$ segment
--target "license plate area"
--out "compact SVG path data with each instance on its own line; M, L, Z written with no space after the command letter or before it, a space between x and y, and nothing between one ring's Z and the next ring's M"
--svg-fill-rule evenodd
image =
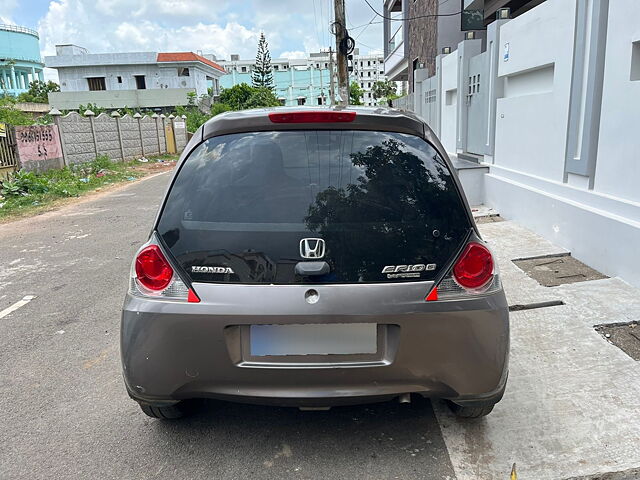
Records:
M330 323L326 324L247 325L229 326L224 330L232 360L237 366L259 368L321 368L378 366L389 365L394 359L399 338L399 326L368 323ZM307 328L280 328L282 327L309 327ZM233 355L235 350L240 355Z
M278 325L250 325L250 356L324 355L344 355L373 354L377 353L377 325L373 323L349 323L345 324L300 324Z

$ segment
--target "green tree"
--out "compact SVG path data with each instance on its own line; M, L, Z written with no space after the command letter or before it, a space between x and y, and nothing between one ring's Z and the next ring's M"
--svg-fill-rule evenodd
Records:
M373 83L372 90L372 94L374 99L385 99L390 103L391 99L397 98L397 88L395 82L388 80L382 81L377 81Z
M255 64L252 75L252 87L265 87L270 89L274 88L272 68L271 65L271 58L267 42L263 33L262 32L258 43L258 47Z
M363 97L363 91L357 82L353 81L350 85L349 92L349 104L354 105L362 105L360 98Z
M231 110L242 110L252 108L278 106L279 103L273 91L267 87L252 87L245 83L242 83L226 89L222 90L219 103L227 105Z
M48 93L61 91L59 85L52 81L44 82L39 80L35 80L29 83L29 90L20 94L18 97L18 102L48 103Z

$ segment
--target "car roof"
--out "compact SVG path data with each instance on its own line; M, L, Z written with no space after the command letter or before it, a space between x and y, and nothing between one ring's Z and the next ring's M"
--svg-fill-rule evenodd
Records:
M264 108L227 112L215 116L205 123L202 130L203 140L214 136L227 134L258 131L289 130L363 130L386 131L413 134L421 137L434 135L420 118L411 113L383 107L357 107L353 106L343 107L328 107L324 106L312 107L297 106L299 107L284 107ZM350 122L312 123L273 123L269 117L269 113L316 112L331 112L329 111L341 112L348 111L357 113L355 119Z

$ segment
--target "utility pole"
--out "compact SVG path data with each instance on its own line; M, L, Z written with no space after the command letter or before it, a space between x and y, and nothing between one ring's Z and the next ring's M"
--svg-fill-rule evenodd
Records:
M346 36L346 24L344 0L334 0L334 9L335 15L334 32L336 39L336 48L338 76L338 89L340 100L337 104L345 106L348 105L349 97L348 72L347 65L347 52L341 51L341 44Z
M333 54L332 49L333 48L329 47L329 62L330 84L330 91L329 95L330 99L330 104L331 106L335 105L335 84L333 64Z

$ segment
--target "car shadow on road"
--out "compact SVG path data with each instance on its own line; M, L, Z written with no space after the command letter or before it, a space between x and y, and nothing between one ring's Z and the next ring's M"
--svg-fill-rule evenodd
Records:
M215 472L234 472L237 477L262 478L287 476L297 472L301 478L416 478L430 472L437 478L455 478L430 401L415 397L410 405L390 402L359 406L335 407L328 411L303 411L293 408L268 407L212 401L199 401L190 417L177 421L156 421L152 429L171 449L193 457L201 454L215 463Z

